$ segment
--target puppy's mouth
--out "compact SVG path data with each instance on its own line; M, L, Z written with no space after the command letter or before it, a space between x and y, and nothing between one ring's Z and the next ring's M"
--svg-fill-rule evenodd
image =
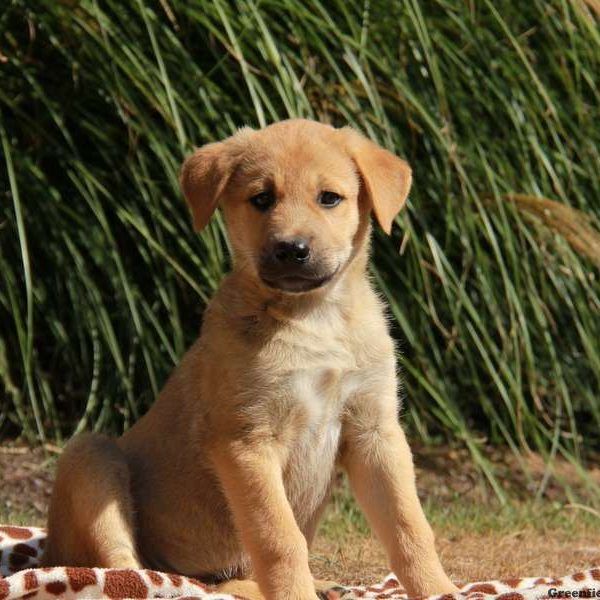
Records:
M282 275L275 277L261 276L262 282L268 287L280 291L291 293L302 293L314 290L324 286L333 279L338 269L336 269L332 272L324 276L312 276L296 274L294 275Z

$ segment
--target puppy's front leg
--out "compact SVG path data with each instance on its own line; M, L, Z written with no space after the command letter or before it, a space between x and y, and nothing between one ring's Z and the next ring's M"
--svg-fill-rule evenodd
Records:
M355 495L373 529L386 549L392 568L410 595L426 595L458 591L444 572L435 549L433 533L426 519L417 495L412 455L403 431L397 421L395 396L385 408L380 397L362 398L360 405L351 414L345 426L342 462L346 469Z
M294 515L285 493L280 462L274 448L268 444L236 441L222 444L213 454L216 470L233 514L235 524L245 550L250 554L255 577L262 593L270 600L313 600L317 598L308 563L308 552L307 543L295 520Z

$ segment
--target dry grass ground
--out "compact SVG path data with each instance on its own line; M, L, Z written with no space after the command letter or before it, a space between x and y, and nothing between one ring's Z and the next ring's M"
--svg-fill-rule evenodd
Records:
M591 465L587 470L587 486L573 466L564 461L556 461L551 473L538 455L523 455L518 459L505 451L488 449L488 456L509 500L504 505L499 502L470 460L466 451L444 448L415 448L418 485L430 521L436 533L437 544L444 564L453 580L465 582L489 579L547 575L563 575L600 564L600 514L589 487L600 484L600 469ZM312 568L316 576L337 580L341 583L366 584L380 579L389 572L385 555L381 547L371 534L361 514L352 500L346 483L342 482L336 491L332 505L325 518L313 549Z
M430 520L434 528L443 562L454 581L467 581L536 575L562 575L600 564L600 515L590 503L580 505L568 500L569 493L586 497L573 469L566 464L558 463L554 476L550 477L538 502L533 499L544 475L543 463L533 454L528 460L531 477L525 477L510 456L501 452L489 453L497 474L506 489L510 501L502 506L462 451L445 448L432 449L420 448L416 450L419 487ZM312 551L311 566L316 576L346 584L365 584L378 581L389 572L385 555L377 541L373 538L344 481L340 481ZM52 475L57 449L36 449L4 444L0 449L0 521L20 524L43 525L52 482ZM589 469L590 481L600 483L600 470ZM565 492L564 483L570 484L571 492Z
M545 575L563 575L594 566L600 565L600 518L596 518L595 524L588 519L577 515L571 523L554 521L544 525L549 516L541 511L536 522L535 516L527 517L529 509L521 506L521 518L516 521L514 517L505 516L505 525L498 530L479 531L460 521L454 523L451 515L439 520L434 518L437 543L443 563L453 580L457 582L477 581L493 578L506 578ZM389 572L385 555L379 543L372 536L357 532L337 539L320 535L313 549L312 569L316 576L335 580L345 584L366 584L379 580ZM470 509L473 513L474 520L489 508L471 505ZM435 516L435 511L429 510L430 518Z

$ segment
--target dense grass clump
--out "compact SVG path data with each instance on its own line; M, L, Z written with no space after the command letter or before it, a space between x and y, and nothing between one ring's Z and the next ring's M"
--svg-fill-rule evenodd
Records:
M532 447L550 457L562 454L583 465L588 452L600 449L600 290L599 277L600 157L600 33L597 16L584 0L514 2L302 0L182 1L11 0L0 16L1 203L0 212L0 434L22 433L29 440L60 440L84 428L120 431L143 413L199 328L202 309L227 268L227 242L219 218L196 237L176 183L179 164L193 146L224 137L243 124L257 126L295 115L355 126L411 162L416 179L409 206L390 240L376 233L373 276L390 303L405 380L405 420L426 443L449 437L467 445L485 470L485 442L508 444L518 453Z

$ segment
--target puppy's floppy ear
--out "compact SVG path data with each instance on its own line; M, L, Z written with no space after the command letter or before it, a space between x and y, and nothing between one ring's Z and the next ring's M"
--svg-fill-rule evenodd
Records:
M194 229L198 232L206 226L217 207L221 195L227 183L231 170L231 160L225 146L227 142L219 142L206 145L198 149L189 157L185 160L180 173L179 181L182 192L192 212Z
M340 130L345 139L347 149L356 164L364 185L365 193L377 220L384 231L390 235L394 219L404 205L411 187L412 177L411 169L407 163L390 152L382 148L348 126Z

